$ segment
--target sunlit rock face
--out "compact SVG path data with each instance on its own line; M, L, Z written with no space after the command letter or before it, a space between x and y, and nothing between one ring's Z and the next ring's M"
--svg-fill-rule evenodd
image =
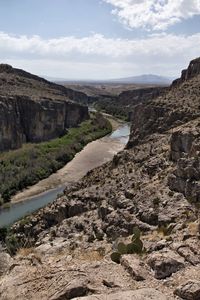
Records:
M44 141L61 136L66 133L66 129L70 127L74 127L89 117L87 108L71 101L76 98L88 97L82 93L77 93L63 87L47 81L41 78L21 70L15 69L8 65L4 65L0 65L0 151L19 148L23 143L30 142L39 142Z

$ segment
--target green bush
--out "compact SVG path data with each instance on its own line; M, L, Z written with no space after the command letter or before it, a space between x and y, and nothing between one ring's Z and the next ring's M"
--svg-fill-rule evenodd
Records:
M71 128L66 135L47 142L43 142L39 144L26 144L20 149L3 153L0 154L0 207L4 203L9 202L11 197L19 191L27 187L36 183L42 179L46 178L61 168L74 157L76 153L80 151L86 144L107 134L112 131L111 125L102 115L97 113L89 120L84 122L77 128Z
M11 235L7 235L5 241L6 247L8 251L10 254L11 255L15 255L17 251L21 246L18 240L14 234L9 234Z
M128 254L142 254L144 250L143 243L140 238L141 234L141 233L138 227L135 227L133 230L132 242L128 244L127 245L123 243L119 243L117 247L117 251L112 253L111 256L111 260L116 263L120 263L120 261L121 255Z
M1 242L5 242L6 237L8 233L8 228L6 227L2 227L4 228L0 228L0 240Z

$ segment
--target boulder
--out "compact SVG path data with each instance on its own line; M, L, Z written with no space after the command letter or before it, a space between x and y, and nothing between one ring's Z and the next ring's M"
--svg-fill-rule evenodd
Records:
M71 298L86 296L89 291L88 287L87 286L87 282L83 280L74 280L68 284L61 289L60 289L48 300L64 300L73 299Z
M180 285L175 291L174 294L179 296L181 298L187 300L199 300L200 298L200 281L192 280L190 280L185 283Z
M105 220L106 216L112 212L113 211L112 207L109 207L106 200L102 201L102 202L99 208L98 207L98 212L99 218L102 218L100 219Z
M165 251L156 253L154 253L150 255L147 262L154 272L154 274L155 278L160 279L164 279L170 276L178 271L182 268L184 267L184 259L180 257L180 256L169 250Z
M141 221L150 225L157 225L158 223L158 213L155 209L151 208L147 209L149 210L143 210L139 213L139 217Z
M120 262L121 262L121 264L129 273L133 278L134 280L138 281L142 281L146 279L148 275L147 266L139 259L133 255L123 255Z
M185 260L192 264L192 265L196 265L200 263L200 255L193 250L192 247L191 247L187 245L181 245L177 250L178 254L185 258Z
M187 132L177 131L173 133L172 133L170 145L171 150L170 154L171 158L173 161L177 161L179 159L185 155L183 154L189 153L191 149L193 140L194 140L194 136L193 136L192 132Z
M13 260L10 256L10 255L4 252L1 252L0 255L0 276L4 275L9 269L11 267Z

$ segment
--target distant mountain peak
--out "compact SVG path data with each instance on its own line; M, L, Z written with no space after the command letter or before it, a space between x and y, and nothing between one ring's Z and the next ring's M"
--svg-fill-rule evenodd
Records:
M171 84L172 80L171 78L166 77L158 75L152 74L142 74L142 75L130 77L117 79L111 80L109 81L122 83L143 84L150 84L163 85L167 85Z

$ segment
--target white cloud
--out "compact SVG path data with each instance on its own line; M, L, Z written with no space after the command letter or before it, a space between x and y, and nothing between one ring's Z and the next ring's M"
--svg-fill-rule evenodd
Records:
M158 30L165 30L170 26L175 24L185 19L191 18L195 15L200 15L200 0L102 0L114 6L113 13L118 16L121 22L130 28L140 28Z
M170 76L175 74L179 74L181 69L188 64L191 59L199 56L200 42L200 33L189 36L180 36L165 34L158 34L152 35L144 39L117 39L105 38L104 36L97 34L82 38L70 37L63 37L56 39L43 39L38 36L29 37L25 36L15 36L0 32L0 61L10 63L18 67L26 69L35 73L59 77L88 78L108 78L126 76L147 73L156 73Z

